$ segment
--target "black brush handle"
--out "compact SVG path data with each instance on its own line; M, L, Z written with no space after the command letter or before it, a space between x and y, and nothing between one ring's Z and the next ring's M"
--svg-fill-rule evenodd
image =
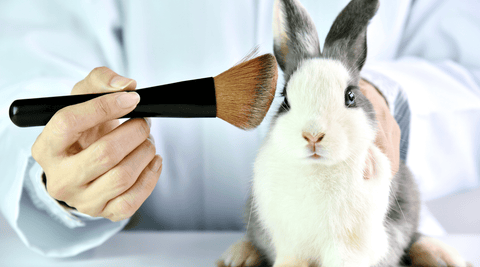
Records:
M137 106L133 111L122 117L123 118L152 117L180 117L184 118L201 117L216 117L216 100L214 80L213 77L186 81L135 90L140 96L140 101ZM40 98L24 99L15 100L11 105L9 111L10 118L13 123L19 127L42 126L46 125L55 113L61 109L68 106L81 103L92 99L96 97L110 93L73 95Z

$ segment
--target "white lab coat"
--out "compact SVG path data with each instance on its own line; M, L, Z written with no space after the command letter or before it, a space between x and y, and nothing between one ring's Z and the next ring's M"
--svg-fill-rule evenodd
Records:
M74 84L85 77L96 66L106 66L120 74L135 79L139 88L196 78L214 76L231 67L258 44L262 53L272 51L272 35L271 22L273 0L139 1L15 1L0 1L0 149L1 153L0 210L25 244L34 250L49 256L71 256L98 245L123 228L127 221L117 222L67 212L47 194L40 180L41 168L31 157L30 149L42 128L16 128L7 116L9 104L15 99L69 94ZM364 73L370 77L384 76L399 84L407 93L412 113L409 154L407 160L419 183L424 201L479 186L480 138L476 129L480 129L480 15L480 3L475 0L384 0L368 31L368 59ZM252 165L258 148L268 128L268 123L279 103L278 97L265 120L257 130L245 132L219 119L153 119L152 131L158 152L164 159L163 172L153 193L141 208L144 228L213 230L243 229L242 213L252 174ZM333 20L348 1L326 1L302 0L314 20L321 40L325 37ZM437 234L441 228L426 227ZM386 92L387 98L393 101L395 96Z

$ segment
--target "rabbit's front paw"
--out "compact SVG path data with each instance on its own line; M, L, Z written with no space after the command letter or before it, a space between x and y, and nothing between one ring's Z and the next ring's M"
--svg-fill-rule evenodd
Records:
M228 250L224 252L220 259L216 262L218 267L249 267L260 266L261 262L261 256L258 251L251 242L246 240L243 238L236 243L230 246Z
M468 267L472 266L470 263L466 262L460 255L456 249L444 243L437 239L431 237L423 236L413 244L410 249L410 256L414 267L415 266L425 267L436 266L449 266Z
M308 263L306 262L300 262L290 263L291 262L287 263L275 264L274 267L309 267Z
M317 267L317 265L309 265L309 262L305 260L300 259L295 257L284 255L286 256L278 256L277 254L277 257L273 266L274 267L307 267L311 266L313 267Z

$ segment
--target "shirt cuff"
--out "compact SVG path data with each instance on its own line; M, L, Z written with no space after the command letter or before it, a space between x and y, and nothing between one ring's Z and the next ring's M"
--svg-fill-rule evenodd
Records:
M402 98L407 98L400 86L397 82L382 74L381 73L371 69L362 70L361 75L362 78L367 81L379 90L385 99L393 117L395 110L397 99L401 96L405 96Z
M23 194L21 194L18 216L14 227L20 237L27 247L45 256L56 257L66 257L73 256L90 249L98 246L107 240L116 233L125 227L129 219L116 222L100 217L92 217L73 210L69 211L64 208L53 198L47 192L41 177L43 171L36 161L29 155L26 167L23 182Z
M57 221L63 224L69 228L83 227L85 224L84 219L91 220L102 219L98 217L92 217L62 205L56 200L48 194L42 177L43 171L41 167L38 163L34 162L24 182L24 187L35 207L46 212L50 216ZM31 156L28 160L35 161Z

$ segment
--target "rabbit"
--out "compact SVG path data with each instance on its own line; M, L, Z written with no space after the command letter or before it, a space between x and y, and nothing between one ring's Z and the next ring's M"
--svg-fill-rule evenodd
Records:
M247 231L245 236L226 251L218 263L219 266L360 266L400 266L409 264L408 249L421 236L417 232L420 206L418 190L411 173L402 161L399 170L393 178L390 161L374 144L377 126L373 106L359 90L360 72L366 59L367 50L366 35L367 25L379 7L379 0L352 0L336 18L326 38L324 48L321 53L315 25L304 7L296 0L276 0L274 7L274 53L285 78L285 85L282 94L285 98L270 125L270 129L256 157L251 191L246 206L245 218ZM374 179L364 179L364 171L368 157L373 157L374 163Z

